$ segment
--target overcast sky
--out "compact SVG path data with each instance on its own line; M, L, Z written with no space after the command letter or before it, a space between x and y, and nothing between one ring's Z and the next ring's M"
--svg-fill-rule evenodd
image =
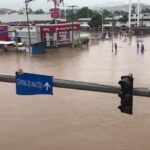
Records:
M68 6L69 5L85 6L88 6L96 4L100 4L108 2L110 4L109 2L112 1L119 1L124 3L128 3L128 0L64 0L64 4ZM0 8L9 8L17 10L19 10L19 9L24 7L24 1L26 0L0 0ZM43 8L41 9L48 10L51 6L52 8L52 3L48 3L47 0L33 0L33 2L30 2L30 6L33 10L36 9ZM140 0L140 1L145 3L150 4L150 0ZM132 0L130 1L136 2L139 0Z

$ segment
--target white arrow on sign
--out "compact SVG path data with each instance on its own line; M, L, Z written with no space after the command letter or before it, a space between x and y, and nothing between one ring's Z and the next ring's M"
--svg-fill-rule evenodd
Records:
M51 87L49 83L47 81L44 85L45 88L46 86L46 90L47 92L50 87Z

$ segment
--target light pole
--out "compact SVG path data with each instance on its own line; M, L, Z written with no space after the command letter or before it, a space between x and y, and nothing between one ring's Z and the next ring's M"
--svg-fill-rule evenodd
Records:
M139 27L140 23L140 0L138 0L138 14L137 23L137 27Z
M74 19L74 8L78 6L73 5L72 6L68 6L72 8L72 48L74 48L74 31L73 27Z
M102 21L102 33L103 31L103 16L104 18L103 14L103 10L100 11L102 18L101 17Z
M131 25L131 0L129 0L129 11L128 20L129 24L128 26L130 29Z
M34 1L32 0L25 0L25 7L27 20L28 31L29 43L29 53L31 49L30 50L31 46L31 41L30 28L29 22L29 18L28 14L29 16L28 12L28 8L29 2Z
M112 11L112 35L111 33L112 41L112 53L113 51L113 40L114 28L114 15Z

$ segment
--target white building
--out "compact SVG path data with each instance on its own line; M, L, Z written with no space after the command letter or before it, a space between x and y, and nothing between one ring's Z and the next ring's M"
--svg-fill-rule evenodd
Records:
M142 14L139 15L140 26L150 26L150 13L144 13ZM133 25L137 26L138 16L137 14L131 14L131 21L132 25Z
M80 23L81 30L90 30L90 26L89 26L88 22L91 21L91 18L80 18L76 21L79 23Z
M1 14L0 17L0 22L2 23L11 24L15 23L18 24L25 23L27 22L27 18L26 14L10 13L12 14ZM29 14L29 22L32 23L47 23L53 20L53 17L52 19L50 14ZM57 20L66 21L66 19L65 19L59 19Z

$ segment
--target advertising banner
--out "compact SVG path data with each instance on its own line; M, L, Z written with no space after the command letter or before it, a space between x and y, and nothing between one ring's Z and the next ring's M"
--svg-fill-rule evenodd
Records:
M70 39L69 38L69 31L61 31L57 32L57 39L58 43L69 43Z
M61 24L51 25L47 26L49 25L41 26L40 27L41 41L44 41L44 34L48 32L49 33L55 33L55 32L59 33L60 31L60 34L68 34L71 30L72 32L72 28L77 31L78 30L80 30L80 24L76 23L74 23L72 27L72 24ZM58 34L57 36L59 36Z
M51 18L60 18L60 10L57 8L53 8L50 10L51 16Z

